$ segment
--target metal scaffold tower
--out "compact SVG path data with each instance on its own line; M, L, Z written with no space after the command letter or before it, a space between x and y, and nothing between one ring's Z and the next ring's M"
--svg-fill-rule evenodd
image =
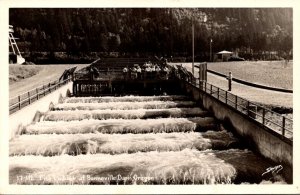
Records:
M17 45L16 41L17 37L16 39L13 35L14 30L12 25L9 25L9 63L12 64L21 64L25 62L25 60L22 56Z

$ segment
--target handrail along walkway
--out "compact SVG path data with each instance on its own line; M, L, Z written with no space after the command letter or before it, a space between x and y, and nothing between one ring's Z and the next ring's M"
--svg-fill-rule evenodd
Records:
M275 112L263 106L240 97L220 88L208 83L204 80L200 80L190 75L186 75L185 77L181 77L177 76L178 79L183 81L195 87L200 90L206 94L211 96L242 114L252 120L254 120L262 125L263 127L273 131L278 134L292 141L293 135L293 119Z
M10 98L9 103L9 112L10 114L14 113L19 110L20 110L28 105L29 105L50 93L62 86L66 84L72 80L73 79L69 78L62 81L57 80L49 83L45 85L45 84L38 87L29 91L12 98Z
M252 102L240 97L220 88L208 83L205 81L198 81L194 78L190 78L184 81L191 85L192 85L208 95L209 95L222 102L251 119L257 121L266 128L270 129L279 134L287 138L292 140L293 134L293 119L275 112L261 105Z

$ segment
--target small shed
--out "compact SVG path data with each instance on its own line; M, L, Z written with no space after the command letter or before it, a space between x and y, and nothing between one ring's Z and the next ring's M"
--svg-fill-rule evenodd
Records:
M222 51L221 51L217 53L216 54L216 61L228 61L229 57L233 56L233 52L228 51L224 50Z

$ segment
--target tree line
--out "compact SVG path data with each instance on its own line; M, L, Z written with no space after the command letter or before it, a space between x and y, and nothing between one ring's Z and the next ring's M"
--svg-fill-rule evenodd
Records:
M71 55L89 55L93 53L103 54L113 52L123 56L130 55L140 56L149 55L181 57L190 57L192 52L191 47L192 43L191 28L193 22L195 27L195 55L201 60L208 60L210 44L214 53L223 50L235 51L241 56L258 57L272 52L281 57L291 57L293 45L293 14L291 8L104 8L30 8L11 8L9 12L9 23L14 26L16 37L20 38L18 42L22 52L29 53L41 52L52 53L62 52Z

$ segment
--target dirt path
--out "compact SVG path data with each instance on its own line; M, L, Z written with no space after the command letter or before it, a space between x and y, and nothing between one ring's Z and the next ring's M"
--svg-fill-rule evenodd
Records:
M232 93L236 95L249 100L250 101L259 103L263 104L267 104L276 106L293 107L293 94L289 93L278 92L274 91L261 89L233 82L232 85L232 89L231 93ZM209 73L208 74L208 83L209 83L225 90L229 89L228 88L228 83L226 79L222 77ZM190 71L192 71L191 64L192 63L182 63L184 67L185 67ZM195 77L198 77L198 71L196 67L195 70Z
M9 86L9 98L11 98L15 97L20 94L25 93L30 90L48 83L50 82L58 79L64 71L65 69L77 66L77 70L82 68L86 66L86 64L77 65L73 64L74 65L36 65L42 67L42 70L38 72L39 73L31 77L21 80L10 85Z

